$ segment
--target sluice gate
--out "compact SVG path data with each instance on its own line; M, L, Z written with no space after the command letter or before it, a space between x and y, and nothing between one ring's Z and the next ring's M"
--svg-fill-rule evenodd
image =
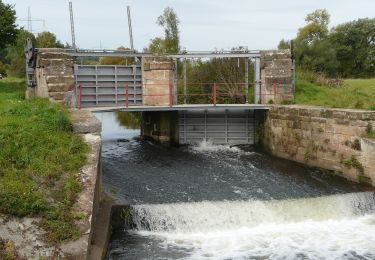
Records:
M256 125L255 110L242 110L230 111L226 110L224 111L179 111L179 120L178 124L179 132L179 144L191 144L198 143L203 141L210 142L214 144L253 144L256 142L255 137L255 129Z

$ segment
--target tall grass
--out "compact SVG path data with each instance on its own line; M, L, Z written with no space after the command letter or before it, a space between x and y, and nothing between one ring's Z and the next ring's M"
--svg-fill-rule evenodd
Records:
M319 85L308 80L305 79L303 74L297 74L296 84L295 101L296 104L304 104L322 106L337 108L347 108L364 109L375 110L375 79L352 79L344 80L341 86L331 87L324 85Z
M80 189L80 185L75 175L85 162L88 148L80 137L72 132L70 116L67 110L63 106L50 103L48 100L37 98L29 100L24 99L25 82L18 79L9 79L0 81L0 212L17 216L39 216L43 218L43 225L47 230L51 241L58 241L75 238L79 235L74 223L75 214L72 209L76 194Z

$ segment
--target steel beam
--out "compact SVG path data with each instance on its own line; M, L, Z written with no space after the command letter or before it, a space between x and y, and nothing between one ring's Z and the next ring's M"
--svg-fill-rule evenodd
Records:
M260 51L250 51L248 52L190 52L178 54L166 54L162 56L164 57L177 59L182 58L260 58ZM151 57L154 55L150 53L144 53L136 52L133 50L83 50L65 49L64 52L71 56L78 57L106 57L110 56L117 57Z
M254 71L255 75L254 76L255 86L254 91L255 91L254 95L255 94L254 98L255 104L260 104L261 102L261 73L260 62L260 58L256 58L255 60L254 67Z

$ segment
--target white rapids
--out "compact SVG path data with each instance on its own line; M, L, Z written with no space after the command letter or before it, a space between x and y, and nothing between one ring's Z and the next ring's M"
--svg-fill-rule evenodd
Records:
M167 204L139 205L132 206L133 221L137 228L129 232L142 236L149 236L161 241L161 245L166 248L177 248L189 252L187 259L375 259L375 196L373 192L363 192L314 198L274 201L235 201L183 203Z

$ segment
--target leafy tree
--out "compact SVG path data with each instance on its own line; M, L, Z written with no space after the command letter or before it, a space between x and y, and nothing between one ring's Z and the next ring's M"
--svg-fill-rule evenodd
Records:
M5 4L0 0L0 50L4 49L7 45L12 44L14 43L17 37L17 31L16 18L16 14L13 6L9 4Z
M336 53L328 38L329 31L328 26L330 17L328 13L325 9L319 9L307 15L305 19L307 25L299 29L297 37L295 40L295 56L297 64L300 68L317 72L324 72L332 75L335 74L338 64L336 57Z
M164 10L163 15L159 16L157 20L158 25L163 27L164 29L165 36L164 41L164 47L166 52L169 53L175 53L179 52L180 48L179 43L179 30L178 28L179 20L176 13L174 12L173 8L167 7Z
M152 39L147 50L145 51L155 54L161 54L165 52L164 39L159 37L154 37L156 38Z
M100 64L103 65L130 65L134 63L134 58L113 57L112 57L104 57L100 59ZM129 50L131 49L122 46L118 48L116 49L119 50L123 50L121 51Z
M358 77L365 76L375 76L375 18L371 19L366 18L342 24L332 29L330 36L330 40L336 51L338 60L340 65L338 69L340 74L345 77L354 76Z
M279 43L278 45L278 49L281 50L285 50L290 48L290 42L291 41L282 39Z
M64 46L58 39L57 41L56 35L50 32L46 31L39 33L35 40L35 44L37 48L63 48Z
M163 10L163 15L159 16L157 20L157 24L162 27L163 27L164 31L164 38L158 37L152 39L147 50L152 53L158 54L171 53L178 53L180 50L180 46L179 31L178 27L179 23L179 20L176 13L174 12L173 8L167 7Z
M10 75L20 77L24 77L26 72L25 62L24 47L25 42L27 38L31 38L35 42L35 38L33 34L23 29L20 29L16 40L14 44L8 48L8 53L7 57L10 61L9 72Z

